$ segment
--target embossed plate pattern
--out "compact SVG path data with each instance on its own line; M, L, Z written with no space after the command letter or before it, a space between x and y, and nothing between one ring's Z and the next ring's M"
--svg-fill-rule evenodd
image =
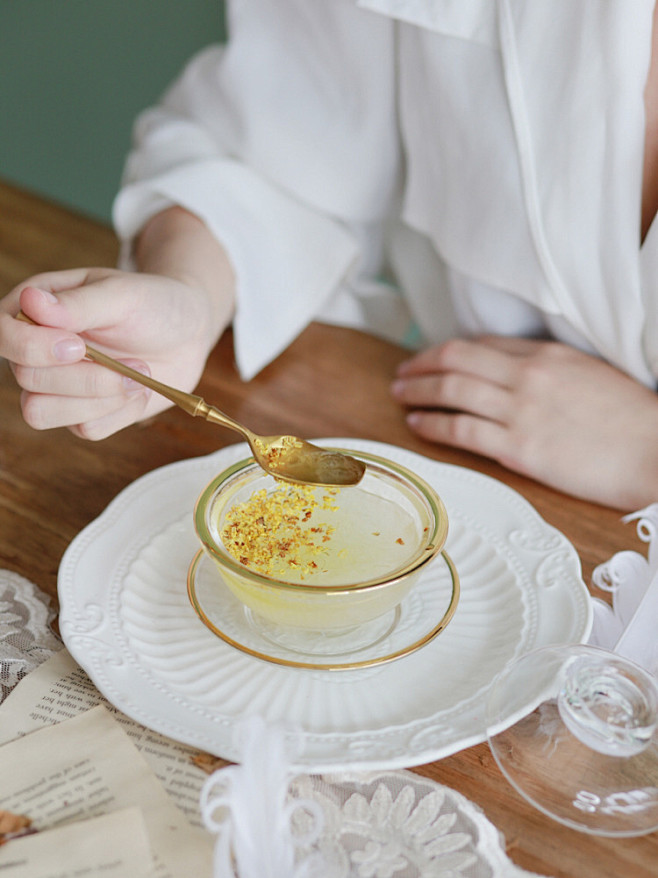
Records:
M443 634L410 656L373 668L335 672L282 667L254 658L231 647L208 630L195 614L186 593L187 568L197 547L192 525L192 509L198 493L218 471L248 454L244 443L158 469L130 484L68 547L59 570L60 627L68 649L110 702L140 723L176 739L234 761L239 753L233 737L240 720L254 712L288 727L299 769L313 771L404 767L429 762L486 739L483 705L489 685L508 660L547 644L585 641L591 626L591 604L575 550L563 535L547 524L525 500L502 483L466 469L443 464L383 443L332 438L324 443L378 453L414 470L438 489L452 524L446 545L461 579L461 600L453 620Z

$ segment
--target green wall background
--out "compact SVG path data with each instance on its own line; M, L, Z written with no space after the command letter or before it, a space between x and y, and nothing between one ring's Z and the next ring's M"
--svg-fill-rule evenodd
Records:
M0 0L0 177L91 216L108 221L130 139L131 125L136 114L155 100L196 50L225 37L221 0Z

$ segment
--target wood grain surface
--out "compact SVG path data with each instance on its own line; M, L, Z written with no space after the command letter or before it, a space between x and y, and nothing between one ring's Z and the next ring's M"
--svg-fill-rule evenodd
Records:
M406 357L404 349L353 330L313 324L273 363L248 384L241 381L234 366L231 332L227 332L213 353L198 391L205 399L261 433L290 432L306 437L359 437L392 443L443 461L468 467L502 480L530 501L544 518L570 538L581 558L584 579L589 585L592 568L623 548L645 552L632 525L623 525L619 511L576 500L510 472L490 461L416 439L406 428L403 412L390 396L389 387L397 364ZM78 532L93 520L124 487L151 469L185 458L206 454L236 441L236 434L171 409L152 420L97 443L84 442L63 429L39 433L26 426L20 414L20 394L7 363L0 359L0 565L24 575L56 600L57 569L63 552ZM658 833L640 838L614 840L581 834L552 821L527 805L503 779L486 743L413 770L460 791L480 807L504 835L510 858L522 868L557 878L655 878L658 874ZM0 296L31 275L45 270L94 265L115 265L118 247L111 229L0 181Z

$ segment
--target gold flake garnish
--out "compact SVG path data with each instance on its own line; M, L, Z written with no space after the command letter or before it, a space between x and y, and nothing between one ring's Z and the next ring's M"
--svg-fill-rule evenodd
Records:
M315 487L278 482L274 490L268 493L264 488L254 492L248 500L232 507L226 517L221 532L221 539L228 552L246 567L268 576L285 577L289 570L295 570L301 579L319 570L314 557L328 552L324 544L330 540L336 528L323 521L317 522L314 517L318 510L336 511L338 507L336 499L339 491L335 489L326 490L319 500Z

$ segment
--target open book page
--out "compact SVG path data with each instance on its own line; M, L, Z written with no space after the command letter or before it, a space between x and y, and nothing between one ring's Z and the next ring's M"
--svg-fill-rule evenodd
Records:
M10 878L76 878L101 875L105 878L149 878L156 874L142 812L136 806L105 815L16 839L0 847L0 875Z
M143 814L157 869L154 873L159 878L189 878L194 875L211 875L212 853L212 835L191 826L169 797L144 758L136 749L121 727L103 706L98 706L73 718L35 731L0 747L0 808L29 817L37 830L46 829L133 806L139 807ZM16 839L6 846L17 846L24 839Z
M200 828L199 796L206 774L192 763L191 758L198 752L193 748L176 742L158 733L146 729L112 706L99 692L84 671L76 663L67 650L63 649L36 668L17 685L0 707L0 744L10 741L29 732L76 716L101 703L113 715L145 758L167 791L192 824Z

